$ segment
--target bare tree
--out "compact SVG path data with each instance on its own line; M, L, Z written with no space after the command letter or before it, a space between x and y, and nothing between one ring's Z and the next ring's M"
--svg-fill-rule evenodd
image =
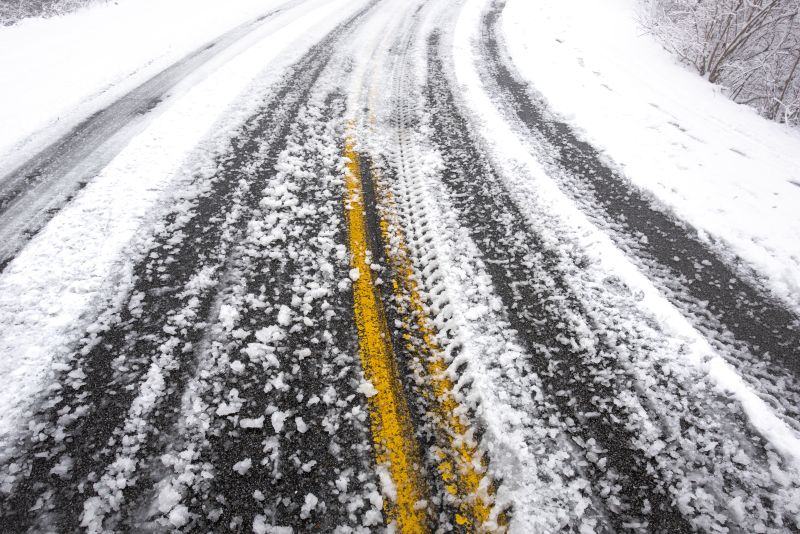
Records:
M710 81L725 86L735 101L753 106L762 114L771 119L794 124L800 123L800 0L644 0L646 8L641 23L666 47Z
M92 3L97 3L105 0L0 0L0 26L14 24L25 18L36 17L50 17L65 14Z

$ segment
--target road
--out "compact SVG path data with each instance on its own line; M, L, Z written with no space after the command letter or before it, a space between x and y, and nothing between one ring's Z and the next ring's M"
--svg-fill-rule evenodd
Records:
M254 111L216 147L211 166L191 175L185 192L159 207L139 247L127 249L127 275L102 301L83 308L67 340L1 443L0 516L7 532L366 532L394 528L396 532L795 532L800 530L800 358L800 320L742 268L731 263L693 229L632 184L593 147L547 109L546 100L515 73L497 25L504 3L486 2L476 39L465 52L458 24L462 2L372 0L355 4L346 17L262 88ZM11 276L87 185L159 111L173 86L274 16L319 8L319 2L289 2L283 8L232 31L96 114L4 179L0 215L4 277ZM533 158L626 266L614 272L585 246L586 241L521 166L492 149L491 131L477 119L462 91L456 50L473 55L474 74L496 117L521 139L520 159ZM113 149L98 150L115 135L121 136ZM630 270L649 290L632 287Z

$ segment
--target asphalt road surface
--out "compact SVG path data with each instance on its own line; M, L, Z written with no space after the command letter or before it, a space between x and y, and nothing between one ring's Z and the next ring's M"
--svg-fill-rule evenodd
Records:
M390 528L397 532L800 532L800 481L796 456L740 397L716 387L704 361L691 363L689 342L647 311L644 297L613 272L604 271L508 161L488 148L485 129L474 119L455 79L452 41L462 4L450 0L365 2L263 89L256 109L214 155L213 169L193 176L191 192L162 209L144 248L130 258L130 280L103 309L93 310L14 430L3 437L0 473L0 529L4 532L370 532ZM546 100L517 76L498 32L503 2L488 2L474 49L476 71L494 106L565 194L645 277L705 345L707 360L726 367L788 433L800 430L800 318L772 297L753 276L646 194L548 110ZM6 270L20 252L172 98L171 88L279 14L304 9L305 2L294 2L226 34L100 111L0 181L0 262Z

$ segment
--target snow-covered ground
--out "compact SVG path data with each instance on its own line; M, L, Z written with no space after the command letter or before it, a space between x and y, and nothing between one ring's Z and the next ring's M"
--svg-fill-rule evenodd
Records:
M550 107L610 158L638 186L650 191L680 217L723 243L766 278L773 291L800 309L800 179L800 131L765 120L748 107L732 103L718 88L682 66L637 25L637 0L533 2L525 0L508 0L501 22L509 52L518 71L548 102Z
M297 4L283 0L238 0L223 3L212 0L120 0L113 3L97 4L62 17L27 19L14 26L0 28L0 142L0 177L24 158L65 132L82 119L105 106L157 73L232 28L270 12L285 4Z
M715 390L724 392L737 400L754 429L789 460L789 471L800 469L800 437L792 422L783 420L709 344L636 266L622 252L602 230L595 226L548 174L546 169L531 154L526 138L518 133L498 110L479 74L479 51L476 47L486 3L479 0L467 1L454 34L454 72L464 103L471 111L488 150L500 168L505 168L505 186L512 192L529 224L546 234L553 232L552 242L565 241L562 235L569 235L567 248L575 246L591 259L571 285L585 292L584 285L602 287L608 276L618 276L631 291L639 296L636 306L643 315L656 319L661 336L684 345L679 350L669 346L659 355L686 374L686 381L701 380ZM515 36L521 42L527 38L529 48L543 46L545 51L531 54L523 49L509 50L516 65L548 57L546 45L531 41L539 38L525 25L535 17L512 11L510 2L502 18L507 27L518 22L520 31ZM584 95L580 86L570 88L569 81L558 80L558 66L552 66L550 83L546 91L533 82L548 100L553 93L560 100L562 89L572 102L579 102L578 108L590 108L595 95L590 87ZM766 130L780 133L787 143L795 138L794 133L764 120L747 110L718 97L723 108L730 107L734 120L741 114ZM610 133L618 132L633 149L657 152L670 144L653 135L652 144L643 144L636 139L636 134L598 120ZM683 216L702 215L702 206L690 204L686 199L674 209ZM797 217L790 217L788 204L783 207L787 223L800 224ZM625 306L618 303L597 316L606 317L610 309L621 311ZM551 27L571 27L560 20L550 22ZM701 83L696 87L701 97L709 87ZM621 328L630 332L637 329L633 321ZM660 168L644 161L642 165L652 172ZM600 104L597 113L614 113ZM766 232L770 229L763 224L754 229ZM785 242L792 241L788 232L782 235ZM687 204L694 209L685 213L681 209ZM582 125L576 114L570 122ZM516 2L518 8L528 7L528 3ZM642 97L630 95L635 104ZM592 138L601 148L608 145ZM564 99L561 110L570 109ZM565 80L569 80L570 69L566 68ZM717 142L724 143L725 138L713 137ZM595 34L596 43L603 43L602 39ZM781 263L779 258L771 258L772 263ZM634 26L631 20L620 25ZM666 54L656 48L653 54ZM665 70L673 65L665 61ZM615 111L621 112L622 102ZM692 190L684 192L688 198ZM735 220L736 213L728 215ZM523 528L516 522L514 528ZM636 357L643 358L644 351Z

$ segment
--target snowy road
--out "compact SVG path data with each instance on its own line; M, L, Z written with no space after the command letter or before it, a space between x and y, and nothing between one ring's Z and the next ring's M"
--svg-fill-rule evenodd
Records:
M7 384L0 396L0 520L6 532L39 532L400 532L800 532L800 316L757 278L624 176L624 172L549 109L545 98L516 72L504 42L502 0L289 1L223 35L95 114L0 181L0 370Z

